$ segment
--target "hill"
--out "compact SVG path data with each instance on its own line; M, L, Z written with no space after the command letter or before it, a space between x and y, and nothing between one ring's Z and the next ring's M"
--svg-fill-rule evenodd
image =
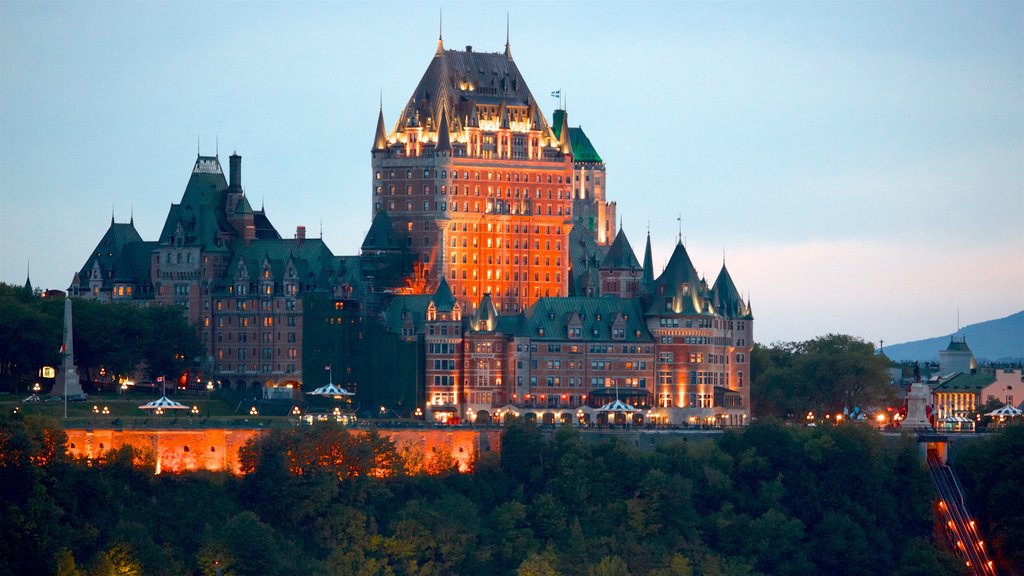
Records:
M1024 359L1024 310L1000 319L986 321L964 327L961 331L977 360L994 362L1017 361ZM939 352L948 346L950 335L942 336L893 345L885 345L885 354L894 361L912 360L925 361L938 361Z

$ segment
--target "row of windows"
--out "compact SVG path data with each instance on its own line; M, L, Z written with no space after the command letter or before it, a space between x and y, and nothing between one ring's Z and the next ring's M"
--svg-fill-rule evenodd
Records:
M529 182L529 174L525 173L520 174L507 172L503 173L499 172L486 172L486 180L525 182ZM563 183L563 176L559 175L555 178L549 173L546 178L547 183ZM388 174L388 179L395 179L401 174L391 169ZM422 173L424 178L431 178L431 168L424 168ZM451 174L452 179L456 180L460 179L460 171L454 170ZM470 180L470 172L464 170L461 174L461 179ZM441 179L448 179L448 171L443 169L439 171ZM405 172L405 179L413 179L413 170L409 169ZM478 180L482 180L480 172L477 171L473 173L473 179ZM375 174L375 180L381 180L383 176L382 172L378 170ZM535 183L542 183L542 176L539 174L535 174ZM433 174L437 175L438 171L435 170Z

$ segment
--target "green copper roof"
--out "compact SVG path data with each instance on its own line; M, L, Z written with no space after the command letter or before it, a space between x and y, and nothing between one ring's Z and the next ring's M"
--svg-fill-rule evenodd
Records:
M570 140L575 162L592 163L603 163L602 159L581 127L570 127L569 132ZM556 110L554 113L552 127L555 137L560 139L561 133L561 125L566 114L564 110Z
M740 318L749 317L750 314L723 261L722 269L712 288L713 298L716 310L720 315L732 318Z
M402 248L401 240L395 232L390 218L386 211L379 209L374 217L370 228L366 235L361 247L363 251L394 250L398 250Z
M934 388L932 392L962 392L977 393L996 381L995 375L991 373L977 373L973 374L965 373L960 373L950 379L943 382Z
M145 268L145 275L143 279L137 278L137 272L133 264L134 259L125 255L126 248L135 244L140 244L144 242L132 223L115 223L111 219L111 224L79 272L80 285L87 288L91 273L94 267L98 265L101 273L104 287L108 287L115 281L137 283L141 280L148 282L148 265ZM148 263L149 257L148 252L144 257Z
M449 311L453 310L456 301L445 278L442 276L438 288L433 296L432 301L437 311Z
M629 242L623 230L620 228L612 244L604 258L602 259L600 267L603 270L639 270L641 267Z
M608 297L546 297L538 300L526 313L526 327L531 338L542 340L568 340L618 342L649 342L653 340L646 327L638 300L632 299L624 299ZM578 322L580 329L580 337L569 338L568 327ZM613 338L613 328L620 328L624 330L622 339Z
M384 324L388 331L400 335L406 323L410 323L415 333L423 333L423 327L426 317L426 312L433 295L426 294L424 295L399 295L394 297L382 314Z

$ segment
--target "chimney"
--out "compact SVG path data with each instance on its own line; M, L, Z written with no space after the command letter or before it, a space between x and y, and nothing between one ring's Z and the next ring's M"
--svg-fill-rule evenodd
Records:
M254 240L256 236L255 227L253 224L247 224L244 229L243 238L245 241L246 245L248 245Z
M229 184L232 189L241 189L241 157L235 151L229 158Z
M301 225L296 227L296 232L295 237L297 241L297 245L301 246L301 245L305 239L306 235L306 227Z
M466 47L465 51L468 53L472 53L473 49L471 45L466 45Z

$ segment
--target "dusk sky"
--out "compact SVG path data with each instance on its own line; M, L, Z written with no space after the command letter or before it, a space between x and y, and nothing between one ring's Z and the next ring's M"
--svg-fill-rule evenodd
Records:
M243 156L243 184L254 208L264 205L270 219L285 238L303 224L338 254L356 254L372 215L370 149L382 92L386 124L392 126L437 48L438 11L443 8L443 37L447 48L502 51L509 14L512 55L549 120L558 103L554 89L566 96L570 124L582 126L607 164L608 190L639 259L649 225L657 275L673 249L681 213L683 235L696 268L713 283L724 258L739 289L752 298L756 341L802 340L833 332L893 343L945 334L964 324L996 318L1024 309L1024 6L1022 2L491 3L5 2L0 3L0 281L22 284L30 260L33 285L65 290L114 217L120 222L133 218L141 237L155 241L171 204L180 200L197 152Z

